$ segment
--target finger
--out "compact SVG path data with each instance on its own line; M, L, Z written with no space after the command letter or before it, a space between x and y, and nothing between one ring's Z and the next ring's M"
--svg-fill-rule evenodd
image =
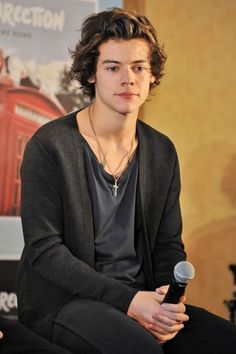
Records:
M161 323L168 326L173 326L180 323L180 321L175 319L170 318L166 316L159 314L155 315L153 315L153 319L157 321L159 323Z
M175 337L178 332L170 334L161 334L156 331L155 331L151 329L149 329L149 332L157 339L160 344L163 344L169 340Z
M0 339L4 338L3 337L3 334L0 330Z
M166 303L162 303L160 308L163 310L164 309L165 311L177 313L185 313L186 309L185 305L182 303L174 304Z
M163 334L163 336L158 333L157 332L150 329L149 332L156 338L159 343L163 343L166 342L165 336Z
M156 331L161 334L171 334L177 332L178 332L184 328L184 325L181 323L177 323L171 326L167 325L166 325L163 323L159 323L157 324L150 324L150 328L155 331Z
M157 319L159 315L166 317L177 322L184 322L189 320L189 316L187 314L180 312L169 311L163 307L161 305L158 313L154 314L155 319Z
M165 329L162 328L158 325L153 324L149 324L147 329L153 331L157 334L162 335L166 335L170 334L170 332L165 330Z
M172 320L173 320L178 323L180 323L185 322L189 320L189 316L185 314L181 313L169 312L162 312L161 315L165 316L163 317L167 317Z

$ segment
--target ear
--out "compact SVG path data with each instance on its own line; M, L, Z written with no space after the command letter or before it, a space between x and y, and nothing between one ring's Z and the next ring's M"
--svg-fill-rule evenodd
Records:
M151 76L150 82L152 85L155 81L155 77L153 76Z
M93 76L91 77L87 80L90 84L91 82L91 84L96 82L95 76Z

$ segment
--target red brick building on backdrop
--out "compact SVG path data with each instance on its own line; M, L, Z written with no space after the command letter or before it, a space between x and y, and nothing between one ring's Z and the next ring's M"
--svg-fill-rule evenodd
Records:
M49 121L65 113L64 110L48 97L41 93L35 89L22 86L16 87L9 87L1 85L0 88L0 215L7 215L16 216L20 215L20 193L21 189L20 182L20 167L25 146L28 140L39 127Z

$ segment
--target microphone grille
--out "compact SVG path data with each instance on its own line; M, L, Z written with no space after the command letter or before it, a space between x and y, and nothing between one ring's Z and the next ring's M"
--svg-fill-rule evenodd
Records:
M180 261L182 262L177 263L174 268L174 277L177 282L183 283L187 283L192 279L194 278L195 274L195 270L193 266L190 262L184 261Z

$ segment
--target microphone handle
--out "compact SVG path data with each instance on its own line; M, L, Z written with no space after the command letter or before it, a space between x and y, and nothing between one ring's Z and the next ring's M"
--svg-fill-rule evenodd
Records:
M187 283L178 283L175 281L173 281L170 285L167 293L164 298L163 303L171 303L175 304L179 303L180 298L184 295L186 286L187 286Z

